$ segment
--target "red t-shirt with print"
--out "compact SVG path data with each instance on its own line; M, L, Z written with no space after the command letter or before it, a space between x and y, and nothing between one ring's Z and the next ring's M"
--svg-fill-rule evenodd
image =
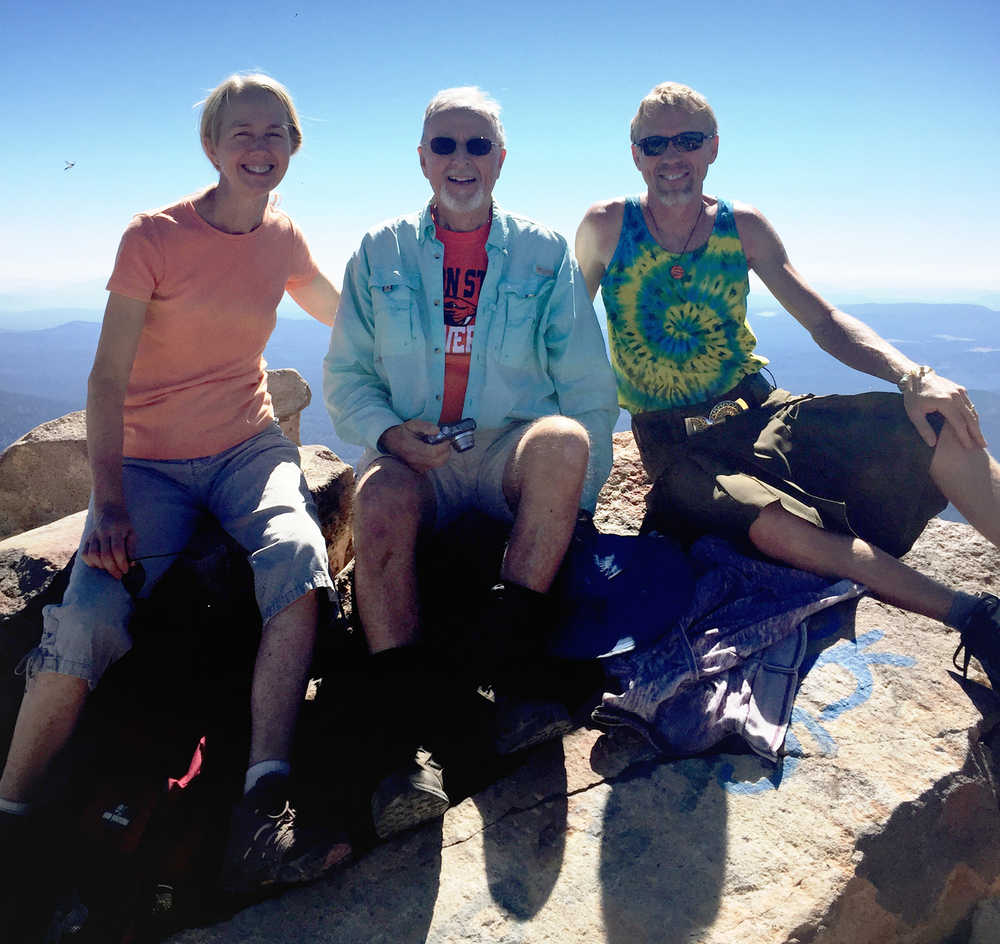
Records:
M455 422L462 418L470 365L472 347L480 289L487 270L486 242L490 227L488 223L478 229L467 232L452 231L437 227L436 234L444 246L443 280L444 288L445 369L443 401L439 424Z

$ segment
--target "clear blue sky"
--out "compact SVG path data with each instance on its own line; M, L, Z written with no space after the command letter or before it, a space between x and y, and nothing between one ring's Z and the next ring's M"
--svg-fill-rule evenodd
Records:
M304 120L305 142L280 189L282 204L303 229L322 268L336 283L364 231L379 220L418 208L429 192L415 157L423 107L435 90L478 83L503 105L509 154L495 194L505 206L545 222L571 238L585 209L597 199L639 190L641 182L629 156L627 126L640 98L659 80L680 80L698 89L713 103L720 123L721 155L708 176L707 191L756 204L774 223L799 269L833 299L984 301L1000 309L996 230L1000 214L1000 64L1000 4L989 2L794 2L607 3L523 0L490 3L294 2L48 2L7 4L0 18L4 41L5 213L0 226L0 310L65 306L103 308L105 283L122 230L134 212L167 203L212 181L212 169L199 149L195 102L230 72L257 67L288 85Z

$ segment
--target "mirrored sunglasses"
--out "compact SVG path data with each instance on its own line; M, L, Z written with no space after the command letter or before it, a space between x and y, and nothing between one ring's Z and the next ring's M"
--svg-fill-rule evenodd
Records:
M437 155L450 155L456 150L458 143L453 137L439 136L431 138L429 145L432 152ZM493 143L490 139L483 137L469 138L465 143L465 149L469 155L478 157L487 155L492 149Z
M670 136L653 135L640 139L637 143L645 156L649 157L663 154L671 144L679 151L690 152L700 149L706 140L713 138L715 134L705 134L701 132L692 131Z

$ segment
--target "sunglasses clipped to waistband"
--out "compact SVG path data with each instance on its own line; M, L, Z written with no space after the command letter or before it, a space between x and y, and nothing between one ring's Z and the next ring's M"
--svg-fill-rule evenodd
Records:
M678 151L691 152L700 149L706 141L715 136L714 134L706 134L696 131L692 131L670 136L654 135L645 137L636 142L638 146L646 157L662 155L672 143Z
M465 149L470 156L480 157L489 154L494 144L490 139L483 137L474 137L465 141ZM456 150L458 143L454 138L445 136L432 137L429 143L431 151L437 155L450 155Z

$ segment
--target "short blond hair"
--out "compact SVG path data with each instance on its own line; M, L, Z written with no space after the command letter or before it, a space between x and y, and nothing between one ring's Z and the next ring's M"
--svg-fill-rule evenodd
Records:
M209 142L214 148L218 146L221 128L223 109L231 99L249 90L264 90L274 95L284 107L288 117L287 127L290 141L292 155L301 147L302 135L300 123L291 95L283 84L273 78L262 73L238 73L230 76L212 91L200 104L202 108L200 127L201 140Z
M693 115L704 115L709 121L711 134L715 135L718 129L714 112L705 97L688 86L674 82L664 82L654 87L641 101L637 112L630 125L631 143L638 143L640 130L643 121L660 108L675 108Z
M433 97L427 106L424 117L424 129L431 118L438 113L454 110L466 110L479 115L488 120L493 128L495 143L501 147L505 147L505 133L500 117L501 105L486 92L477 86L465 86L441 90Z

